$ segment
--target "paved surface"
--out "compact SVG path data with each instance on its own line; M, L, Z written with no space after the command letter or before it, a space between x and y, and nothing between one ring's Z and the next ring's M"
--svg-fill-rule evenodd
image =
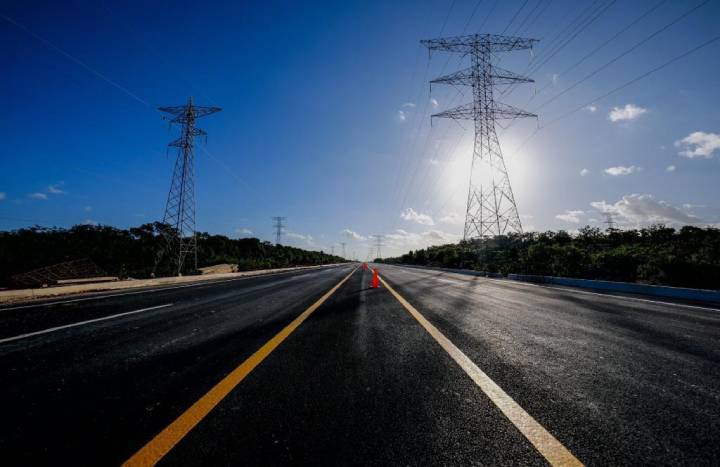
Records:
M523 409L582 462L589 464L655 464L714 465L720 458L720 311L591 294L433 271L381 266L381 274L387 283ZM369 289L370 273L357 270L160 459L164 465L271 464L469 464L542 465L548 462L489 396L386 288ZM348 266L189 287L0 311L0 399L3 404L0 446L4 465L74 464L89 465L119 464L128 459L351 272Z

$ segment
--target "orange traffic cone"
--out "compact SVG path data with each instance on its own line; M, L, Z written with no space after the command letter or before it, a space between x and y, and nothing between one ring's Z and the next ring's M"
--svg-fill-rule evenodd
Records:
M371 284L371 288L378 288L379 286L379 280L378 273L377 269L373 269L373 275Z

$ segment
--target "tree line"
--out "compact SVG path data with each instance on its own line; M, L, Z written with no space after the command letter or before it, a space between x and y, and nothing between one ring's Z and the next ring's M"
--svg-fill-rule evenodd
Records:
M155 222L128 229L121 229L108 226L79 225L69 228L45 228L40 226L0 232L0 287L10 287L19 285L13 283L12 276L34 269L77 259L89 259L107 274L124 278L147 278L151 276L158 253L166 242L161 234L164 224ZM237 265L240 271L261 269L328 264L343 261L340 257L314 251L274 244L254 238L233 239L222 235L215 235L199 232L197 236L198 268L226 263ZM159 276L172 274L171 265L166 261L159 264L155 274ZM197 272L187 269L183 273L190 274ZM188 261L188 268L194 266L194 262Z
M641 283L711 289L720 289L720 230L716 228L703 228L688 226L676 229L662 225L655 225L646 228L626 230L612 229L602 230L587 225L574 235L564 231L531 232L430 247L413 251L399 257L382 260L388 263L464 268L503 274L513 273Z

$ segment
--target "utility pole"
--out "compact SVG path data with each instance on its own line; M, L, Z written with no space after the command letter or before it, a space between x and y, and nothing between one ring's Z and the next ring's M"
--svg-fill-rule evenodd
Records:
M205 131L195 126L196 119L221 111L219 107L195 106L191 96L185 105L172 107L161 107L157 110L170 115L170 117L162 117L181 126L181 136L167 145L178 149L171 185L167 199L163 220L162 234L166 241L163 249L158 252L153 271L153 275L164 255L168 254L177 275L181 275L188 255L194 260L193 267L197 271L197 243L195 225L196 208L194 178L195 173L194 150L194 138L198 136L208 136Z
M274 222L273 226L275 230L276 241L276 245L281 245L281 239L282 233L285 227L286 226L282 223L288 218L280 216L271 217Z
M495 66L493 62L497 58L497 53L523 49L530 49L537 40L524 38L486 34L476 34L464 36L434 39L421 41L429 50L457 53L470 56L471 67L431 80L431 84L465 85L472 87L473 101L431 116L443 118L474 120L475 134L463 240L480 239L512 232L522 233L522 226L495 128L496 120L538 116L496 101L493 95L494 87L499 86L533 82L533 80Z
M341 246L342 256L345 260L346 254L346 244L345 242L341 242Z
M380 259L382 258L381 251L381 247L385 245L383 243L384 235L371 235L371 237L375 239L376 248L377 254L377 258Z
M335 246L334 244L332 245L331 246L331 256L334 256L334 252Z

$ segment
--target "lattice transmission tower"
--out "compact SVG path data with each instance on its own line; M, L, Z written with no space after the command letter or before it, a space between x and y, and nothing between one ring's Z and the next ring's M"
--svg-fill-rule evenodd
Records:
M272 218L273 222L273 226L275 230L276 240L276 245L280 245L281 243L282 234L286 226L282 223L288 218L281 216L276 216Z
M383 239L384 241L384 235L370 235L372 236L370 237L375 239L375 244L377 256L378 260L382 258L381 251L382 246L384 246Z
M530 49L537 40L525 38L485 34L474 34L465 36L433 39L420 41L431 51L453 52L471 56L471 67L431 80L431 84L463 85L472 87L473 101L433 115L431 117L474 120L475 134L464 230L464 240L501 235L512 232L522 233L522 226L495 128L495 120L537 116L495 100L493 93L495 86L534 82L531 78L524 77L494 65L498 53L522 49Z
M168 255L177 274L181 275L188 256L193 258L195 271L197 267L197 246L195 226L196 207L194 178L195 174L194 149L194 138L198 136L208 136L205 131L195 126L196 119L221 111L218 107L195 106L191 96L185 105L172 107L159 107L159 111L169 114L171 117L163 117L173 123L181 125L181 135L167 146L178 148L171 185L166 204L163 220L164 227L162 233L166 241L165 247L158 253L155 265L155 270L164 256Z

